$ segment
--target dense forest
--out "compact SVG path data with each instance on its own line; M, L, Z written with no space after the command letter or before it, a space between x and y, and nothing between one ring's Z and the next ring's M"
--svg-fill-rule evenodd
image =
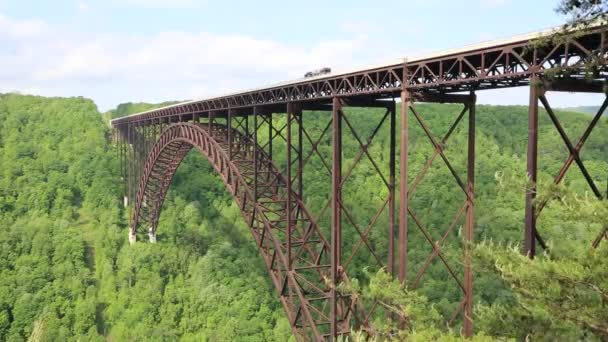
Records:
M100 113L93 101L82 98L51 98L6 94L0 96L0 341L90 341L182 340L189 341L283 341L292 339L290 327L240 212L207 161L196 152L191 152L176 173L160 218L157 244L127 242L129 208L123 208L118 158L107 119L155 107L148 104L124 104L107 113ZM549 186L568 153L546 114L541 115L539 157L540 199L551 199L538 224L551 249L532 261L520 255L526 175L527 108L522 106L477 106L475 292L475 339L608 340L608 242L591 251L590 243L607 223L608 202L596 200L574 164L561 186ZM401 286L381 270L365 268L371 261L362 253L354 259L350 276L360 280L360 295L384 302L398 316L407 317L407 325L380 318L377 338L459 339L459 325L449 329L443 323L459 302L461 293L436 259L416 291ZM437 160L412 197L412 206L418 210L434 239L439 240L464 199L448 170ZM345 203L361 225L372 217L386 194L368 159L355 169L344 190ZM608 121L603 118L580 154L599 188L606 190L608 170ZM312 158L305 179L304 199L316 213L328 197L328 177L319 158ZM455 105L421 104L417 107L436 136L443 136L461 109ZM412 117L410 143L411 183L434 150ZM462 177L466 174L466 125L461 125L445 145L446 154ZM346 116L363 138L368 136L382 116L378 110L348 109ZM409 255L413 265L407 279L412 279L431 249L420 233L412 231ZM557 113L574 141L592 118L588 114L564 111ZM383 171L387 171L389 138L384 125L369 149ZM329 118L326 113L304 112L306 128L315 137L320 136ZM359 147L352 135L344 135L344 164L352 164ZM458 255L462 238L459 225L444 246L446 255ZM379 219L371 239L381 244L387 225L386 214ZM327 135L318 147L327 157L331 141ZM345 242L353 241L354 231L345 230ZM276 115L276 126L281 128L285 118Z

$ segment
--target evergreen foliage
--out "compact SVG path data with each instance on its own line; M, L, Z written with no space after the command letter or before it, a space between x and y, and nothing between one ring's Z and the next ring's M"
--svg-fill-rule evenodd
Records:
M47 340L92 340L280 341L292 339L289 324L240 212L207 161L196 152L189 154L174 178L160 218L158 244L127 245L128 212L121 206L122 187L117 157L107 122L91 100L80 98L47 98L9 94L0 97L0 341ZM584 180L574 164L561 187L548 187L568 152L545 114L541 119L539 157L541 198L552 198L538 223L542 233L552 244L551 252L532 262L520 256L516 246L522 237L527 121L526 106L477 106L476 237L475 320L478 341L532 337L536 339L606 339L607 244L589 253L590 242L606 223L607 205L592 199ZM378 269L364 270L370 263L369 254L356 254L349 276L358 280L358 290L364 298L381 300L396 315L408 315L406 327L378 316L379 338L408 338L412 340L459 339L458 329L447 330L442 322L460 302L460 292L436 258L418 289L404 288ZM438 158L410 201L438 241L464 198ZM344 187L345 204L362 225L372 217L387 193L368 160L359 165ZM602 119L581 154L600 189L605 189L608 166L608 123ZM305 201L315 213L327 201L329 179L320 158L312 158L305 174ZM458 113L460 106L421 104L417 106L436 136L444 134ZM434 150L411 117L410 183ZM445 145L446 154L463 177L466 173L466 132L463 124ZM410 238L411 280L432 248L413 227ZM380 118L378 110L348 109L348 119L365 138ZM591 117L583 113L562 112L558 114L572 139L581 134ZM384 173L388 170L388 134L384 127L369 148ZM306 112L305 126L312 136L319 136L327 123L328 114ZM445 242L444 250L457 261L462 246L459 225ZM354 161L358 148L354 137L344 134L344 168ZM380 246L386 242L387 215L381 217L370 239ZM146 104L125 104L108 114L114 118L155 106ZM330 140L327 136L318 146L322 154L330 155ZM351 247L357 232L345 229L344 243ZM280 148L276 145L277 163L284 163ZM276 127L281 127L285 119L276 115ZM319 222L326 227L329 221L326 216ZM378 250L383 259L387 251Z

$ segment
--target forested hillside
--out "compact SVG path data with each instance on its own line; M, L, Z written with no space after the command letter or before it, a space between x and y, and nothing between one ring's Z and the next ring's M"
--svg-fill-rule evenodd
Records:
M576 107L564 108L563 110L592 114L596 114L599 109L599 106L578 106L580 107Z
M122 190L117 159L106 118L126 115L154 106L145 104L125 105L103 116L91 100L79 98L47 98L9 94L0 97L0 341L44 340L103 340L284 341L292 338L289 324L240 213L209 164L193 151L178 170L160 216L158 243L127 245L128 211L121 207ZM551 243L553 256L542 256L533 265L509 248L509 243L519 243L522 237L527 127L527 107L478 106L476 239L481 243L476 252L476 331L494 337L591 339L606 338L607 309L600 304L607 298L606 247L590 254L587 248L608 217L607 204L595 201L574 164L562 188L548 186L568 154L545 114L540 123L539 159L541 196L554 198L539 220L539 229ZM361 271L351 276L373 286L363 294L390 302L410 312L412 321L404 334L419 334L420 341L430 336L458 336L458 330L446 331L440 317L449 315L458 304L460 292L436 259L415 295L392 285L381 275L370 279L363 269L370 261L355 257L354 264ZM417 209L434 237L438 241L464 198L439 158L412 198L412 206ZM381 180L365 162L354 173L343 193L358 223L371 219L381 198ZM608 121L602 120L582 151L582 158L601 189L606 189L608 170ZM328 178L319 159L311 159L304 198L314 212L325 202ZM460 110L458 106L420 104L419 109L437 137L443 135ZM412 118L410 163L412 169L411 182L432 153L431 145ZM446 144L446 153L461 175L465 175L466 133L461 127ZM380 117L377 112L348 109L348 117L358 131L369 133ZM410 255L414 271L423 263L431 248L419 232L411 233ZM591 118L587 114L564 112L558 114L575 141ZM369 148L386 172L388 157L388 136L382 132ZM323 130L328 116L320 113L305 113L307 128L315 137ZM358 147L352 136L345 136L345 164L352 162ZM446 253L458 253L459 228L445 248ZM378 220L378 236L386 231L386 216ZM329 153L329 137L320 143L321 153ZM519 290L534 281L533 294ZM345 231L345 241L353 240L354 231ZM285 118L277 118L277 126L281 127ZM556 311L563 314L555 318L549 314Z

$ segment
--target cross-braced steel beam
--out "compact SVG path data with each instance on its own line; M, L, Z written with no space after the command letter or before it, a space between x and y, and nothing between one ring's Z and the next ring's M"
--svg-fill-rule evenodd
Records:
M556 114L553 110L546 95L546 91L581 91L599 93L604 93L605 89L603 84L584 80L560 79L548 80L539 76L535 76L530 87L530 93L528 143L528 150L527 154L528 162L527 170L528 174L528 184L526 194L524 237L523 253L531 258L535 258L537 242L544 249L548 248L537 227L537 220L548 203L548 198L539 202L535 199L538 191L538 137L539 101L547 113L557 132L567 148L568 156L552 182L556 185L561 184L572 164L576 164L595 197L600 200L606 198L585 166L580 156L581 150L606 110L608 106L608 96L603 102L576 144L573 144ZM608 225L605 225L592 242L592 247L596 248L603 239L607 237Z
M470 248L474 241L474 227L475 223L474 206L475 136L475 94L465 95L451 95L447 96L435 95L428 97L420 96L403 90L401 100L402 113L401 118L402 131L401 136L401 163L399 253L399 270L398 274L400 281L407 284L409 288L415 289L419 287L423 278L434 259L438 258L454 282L462 292L462 299L449 320L450 325L462 312L463 320L463 335L472 337L473 331L473 319L472 315L473 299L473 272ZM437 156L441 159L457 185L464 195L463 205L456 212L439 240L435 241L428 226L423 223L422 218L410 202L417 188L429 171ZM428 124L414 105L416 98L423 101L444 102L455 102L464 104L462 110L441 140L437 139L433 134ZM409 117L410 112L433 147L433 152L412 183L408 182ZM468 112L467 135L467 177L465 182L445 154L445 147L448 140ZM414 274L413 270L408 270L408 257L407 248L408 240L409 219L431 246L431 252L416 273L414 279L408 280L408 272ZM461 221L464 214L464 234L462 243L463 255L463 273L462 278L442 249L445 242L452 233L457 223Z

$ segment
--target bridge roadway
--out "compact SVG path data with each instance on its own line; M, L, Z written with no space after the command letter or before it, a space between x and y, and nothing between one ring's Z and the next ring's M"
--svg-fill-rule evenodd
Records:
M368 100L397 97L405 88L413 95L420 95L422 101L426 95L520 86L527 85L534 74L542 74L550 69L569 68L576 72L583 71L589 61L606 54L606 26L601 26L581 35L557 42L547 41L545 45L536 43L554 35L556 28L478 44L401 60L364 69L295 80L265 87L205 99L189 101L112 120L113 126L174 116L191 116L195 113L214 111L224 112L228 110L251 109L255 106L275 107L291 102L300 102L305 110L324 104L333 97L361 99L360 103ZM583 85L566 89L570 91L592 91ZM584 73L572 77L583 78Z
M608 26L596 26L566 35L547 30L396 61L363 69L301 79L221 96L181 103L112 120L125 186L125 205L132 203L134 208L129 237L132 243L137 239L139 225L146 224L150 241L155 242L159 213L173 174L187 152L194 146L209 159L240 206L280 297L295 336L300 340L331 340L355 327L370 331L374 329L372 322L381 309L377 302L366 303L355 295L338 290L338 284L348 283L347 274L362 274L351 266L352 258L368 258L371 264L384 267L411 288L417 288L433 260L439 260L463 296L447 323L452 325L461 317L463 335L473 334L473 273L469 248L474 239L475 215L475 113L476 91L529 85L530 102L528 120L527 172L531 185L524 195L526 200L523 230L523 252L533 259L537 245L547 248L535 223L547 202L536 202L539 102L545 109L570 154L553 180L558 185L573 164L577 165L596 197L605 198L578 155L608 105L606 98L576 144L568 136L544 95L548 91L605 93ZM463 204L452 220L447 221L440 237L426 225L408 201L436 158L441 159L463 195ZM366 228L354 221L342 195L355 166L364 159L368 160L386 188L387 195ZM304 202L304 175L310 158L318 158L331 181L321 213L310 213ZM436 137L416 108L415 102L460 103L463 110L442 139ZM411 120L420 125L435 151L413 182L408 182L408 133ZM444 144L460 123L467 125L467 177L461 177L444 153ZM350 123L348 107L369 107L384 113L370 137L361 137ZM431 252L418 269L408 262L409 233L412 229L420 232L429 243ZM386 126L390 137L387 173L383 172L368 148L381 128ZM463 224L461 269L452 267L452 260L442 252L441 245L454 236L454 227ZM309 118L303 110L328 111L329 122L319 138L311 137L304 124ZM352 166L343 171L342 131L350 132L361 147ZM326 133L331 134L331 156L325 158L317 148ZM279 144L284 146L286 165L276 165L273 156ZM382 239L378 240L378 219L383 213L389 222ZM358 241L342 241L342 228L355 230ZM272 114L287 115L286 126L275 128ZM401 128L397 129L395 98L400 98ZM606 235L605 227L591 244L595 248ZM265 141L258 133L263 127L268 129ZM400 135L400 146L395 146Z

